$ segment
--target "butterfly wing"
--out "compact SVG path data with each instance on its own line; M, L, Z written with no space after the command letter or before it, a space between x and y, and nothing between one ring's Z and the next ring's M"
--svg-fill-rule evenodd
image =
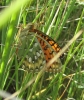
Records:
M53 39L46 35L42 32L36 29L31 29L30 32L35 32L32 34L36 34L34 33L38 34L36 35L38 40L40 44L42 49L45 56L46 62L48 62L60 51L60 47L58 45ZM62 65L61 60L60 62L60 58L58 58L47 70L47 71L52 72L56 72L60 70Z

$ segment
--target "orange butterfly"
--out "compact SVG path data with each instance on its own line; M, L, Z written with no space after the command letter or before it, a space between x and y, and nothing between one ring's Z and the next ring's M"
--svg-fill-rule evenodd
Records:
M46 35L42 32L40 31L33 27L35 26L32 25L28 25L28 27L22 30L19 37L19 42L18 44L19 48L23 48L21 49L19 49L18 54L17 54L20 60L21 58L24 54L24 53L27 49L27 48L31 43L31 42L35 35L36 35L36 36L31 46L30 47L28 52L23 62L23 66L27 69L29 70L27 71L33 71L33 72L41 70L42 67L46 65L46 63L50 61L50 58L51 60L54 56L55 55L60 51L60 48L56 42L51 38L47 35ZM51 65L50 66L46 71L53 72L59 71L61 68L61 64L62 66L60 59L60 58L58 59Z

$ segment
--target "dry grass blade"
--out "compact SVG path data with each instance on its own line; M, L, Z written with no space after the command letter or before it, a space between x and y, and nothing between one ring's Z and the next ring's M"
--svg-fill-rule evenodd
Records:
M47 67L48 67L56 60L64 53L75 40L84 32L84 29L82 29L69 41L62 49L61 51L60 49L60 51L57 55L53 57L54 58L50 60L48 64L47 62Z
M23 89L19 90L18 91L14 93L10 96L4 99L5 100L10 100L11 99L12 100L14 98L26 89L35 81L36 77L33 77L24 87Z

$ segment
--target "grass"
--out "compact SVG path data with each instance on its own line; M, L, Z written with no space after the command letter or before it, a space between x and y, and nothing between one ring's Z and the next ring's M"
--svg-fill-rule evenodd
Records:
M7 92L5 93L11 93L9 97L13 95L14 97L18 96L18 100L20 99L31 100L45 100L50 98L50 100L67 100L71 98L78 100L83 100L84 84L83 86L84 80L84 67L84 60L83 62L84 54L84 43L83 39L84 35L83 34L77 39L72 44L65 53L63 57L61 59L62 64L62 68L61 72L55 73L54 74L50 73L44 73L44 70L42 70L38 73L33 72L29 72L20 67L25 58L25 56L28 52L29 48L31 47L32 43L28 47L26 52L22 51L23 52L24 54L21 61L17 62L17 55L15 46L16 40L16 34L20 32L17 27L24 27L27 23L32 23L36 24L37 29L41 30L42 31L46 34L53 38L60 46L60 47L64 47L67 43L78 31L84 27L84 18L83 20L84 14L83 3L81 4L75 0L66 1L64 0L55 0L55 2L50 0L46 1L45 0L41 1L27 0L22 0L13 2L12 5L11 3L11 0L7 1L1 1L0 3L1 5L7 7L3 10L1 10L0 15L0 34L1 32L0 39L0 45L1 43L0 50L0 90L4 90L5 91L0 91L0 98L2 100L2 98L6 98L6 94L5 96L4 93L2 97L1 93ZM11 4L11 5L9 5L7 4ZM26 40L24 43L25 44ZM23 50L24 46L22 49Z

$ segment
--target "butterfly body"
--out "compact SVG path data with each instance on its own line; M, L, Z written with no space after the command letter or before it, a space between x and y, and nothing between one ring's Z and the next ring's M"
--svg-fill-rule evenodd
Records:
M23 66L27 66L25 67L28 68L28 71L36 71L34 72L38 71L37 72L42 69L42 67L46 66L46 63L50 61L50 59L52 59L60 50L60 49L57 43L48 36L46 35L42 32L36 29L31 26L29 26L31 27L27 29L23 29L20 34L19 37L18 47L21 48L23 48L18 50L19 51L17 55L20 60L24 54L25 51L26 53L26 49L28 51L26 56L25 57L23 61ZM50 65L49 69L48 67L46 71L49 72L57 72L60 68L61 67L61 63L60 59L58 59L51 65ZM30 48L29 46L30 44L31 44ZM27 48L29 47L29 49Z

